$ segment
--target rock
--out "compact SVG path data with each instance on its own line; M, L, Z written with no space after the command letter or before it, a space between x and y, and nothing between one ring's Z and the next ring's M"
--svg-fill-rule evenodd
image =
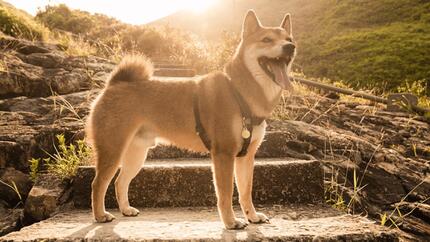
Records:
M50 217L57 212L64 201L68 200L62 196L71 194L67 192L66 193L67 187L66 183L57 177L53 175L49 174L39 174L39 175L35 184L32 188L25 203L24 212L26 223L29 223L43 220Z
M46 53L33 53L26 55L19 55L20 58L26 63L44 68L50 68L50 69L54 68L58 68L63 66L63 64L65 57L55 52L48 52Z
M11 167L0 169L0 200L6 201L9 207L15 207L20 204L24 202L32 186L32 182L29 177L29 175L15 169ZM17 192L13 189L16 185Z
M0 71L0 98L8 98L20 96L37 97L45 97L56 94L66 94L90 89L95 86L102 87L106 78L114 66L112 62L98 57L71 57L54 47L45 48L42 44L38 50L33 44L31 48L27 41L8 37L5 39L0 36L0 46L10 43L11 47L5 48L0 57L5 65L4 70Z
M179 160L152 160L147 162L144 167L136 176L130 185L129 194L130 203L138 207L181 207L216 206L216 199L212 176L210 160L183 159ZM323 204L323 174L319 162L281 159L272 159L268 160L258 159L255 165L253 191L253 201L255 205L274 204ZM95 174L94 167L87 166L79 168L73 182L73 203L76 208L87 208L91 206L91 183ZM108 189L105 200L106 207L117 207L113 182ZM237 192L234 192L233 202L237 203Z
M387 110L392 111L402 111L400 110L407 108L412 105L417 107L418 103L418 97L412 94L408 93L394 93L396 94L392 94L388 95L387 99L388 101L387 106Z
M47 53L51 51L55 51L58 50L57 46L50 44L42 42L36 41L30 41L23 39L17 39L13 37L4 35L0 35L0 47L4 50L15 50L20 53L24 54L41 53Z
M21 223L22 213L23 209L10 209L6 208L4 204L3 204L0 199L0 237L9 233L20 229L21 227Z

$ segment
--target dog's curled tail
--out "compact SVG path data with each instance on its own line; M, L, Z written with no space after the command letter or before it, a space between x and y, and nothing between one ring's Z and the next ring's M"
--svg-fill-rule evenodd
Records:
M129 82L137 82L149 80L153 74L153 65L151 61L147 57L140 55L128 55L130 56L125 56L119 64L113 71L108 81L108 85L114 85L118 83Z

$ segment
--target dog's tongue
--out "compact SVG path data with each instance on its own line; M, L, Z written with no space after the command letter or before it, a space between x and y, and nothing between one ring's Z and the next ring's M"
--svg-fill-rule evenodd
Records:
M268 63L270 66L273 73L275 77L275 81L284 89L291 90L293 90L293 87L287 74L287 67L285 62L283 61L270 60Z

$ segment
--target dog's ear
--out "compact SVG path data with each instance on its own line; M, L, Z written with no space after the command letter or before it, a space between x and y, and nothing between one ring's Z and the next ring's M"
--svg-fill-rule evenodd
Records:
M248 11L245 17L242 29L242 36L243 38L257 31L261 26L260 22L254 10L248 10Z
M284 18L281 24L281 27L285 29L287 32L289 36L292 36L292 29L291 14L289 13L287 13Z

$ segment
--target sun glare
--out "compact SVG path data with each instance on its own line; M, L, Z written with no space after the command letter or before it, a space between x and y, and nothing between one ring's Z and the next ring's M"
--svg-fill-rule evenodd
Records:
M79 9L91 12L92 13L102 13L132 24L141 24L156 20L180 10L188 10L198 14L205 11L214 5L220 0L167 0L147 1L125 0L54 0L34 0L30 1L16 0L5 0L19 8L23 9L31 14L35 15L38 8L44 8L44 6L49 4L53 5L63 3L74 9Z
M183 3L183 9L188 10L190 10L196 13L200 13L203 12L208 9L215 4L216 0L184 0Z

